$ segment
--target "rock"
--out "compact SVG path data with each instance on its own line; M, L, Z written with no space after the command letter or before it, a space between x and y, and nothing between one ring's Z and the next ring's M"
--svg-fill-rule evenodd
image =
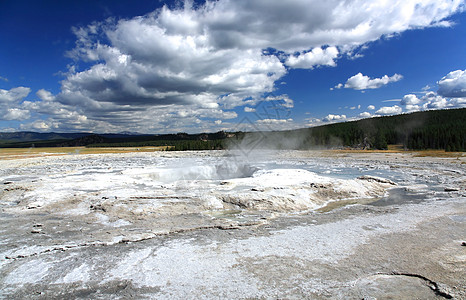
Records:
M459 188L447 187L443 189L445 190L443 191L448 192L459 192L460 190Z
M106 210L101 204L97 204L95 205L90 205L89 209L90 208L92 210L96 211L100 210L101 211L106 212Z
M35 209L40 207L44 204L41 202L33 202L29 204L25 207L28 209Z
M310 186L312 188L325 188L323 189L328 188L323 184L315 183L311 183Z
M370 181L374 181L379 183L383 183L393 185L397 185L396 183L388 179L383 178L369 175L364 175L359 177L356 179Z

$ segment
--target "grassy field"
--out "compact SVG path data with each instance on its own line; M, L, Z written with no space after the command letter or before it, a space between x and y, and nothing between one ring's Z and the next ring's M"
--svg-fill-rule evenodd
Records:
M165 151L171 146L162 146L156 147L150 146L148 147L108 147L97 148L75 147L58 147L36 148L0 148L0 160L28 158L35 157L52 156L78 154L95 154L118 153L143 152ZM453 158L459 158L465 156L466 153L460 152L446 152L441 150L405 151L400 145L390 145L388 150L322 150L328 153L333 153L337 154L346 153L410 153L414 157L430 157Z
M404 150L403 145L388 145L388 150L357 150L351 149L345 150L347 149L339 150L330 150L336 153L410 153L414 157L433 157L454 158L466 156L466 152L447 152L444 150Z
M16 159L36 157L49 156L65 155L76 154L95 154L118 153L141 152L147 152L162 151L167 150L167 146L162 146L158 147L139 147L105 148L97 148L75 147L61 147L39 148L0 148L0 160L11 159Z

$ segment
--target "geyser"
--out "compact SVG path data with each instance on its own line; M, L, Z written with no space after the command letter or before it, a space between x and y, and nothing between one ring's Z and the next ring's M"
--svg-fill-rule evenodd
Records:
M213 165L196 165L192 166L158 169L154 171L151 175L152 178L160 182L169 183L181 180L220 180L251 177L259 169L256 167L244 164L238 164L226 161L221 164Z

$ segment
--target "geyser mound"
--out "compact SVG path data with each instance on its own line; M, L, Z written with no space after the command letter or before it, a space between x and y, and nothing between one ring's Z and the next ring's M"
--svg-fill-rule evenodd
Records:
M235 164L226 162L222 164L212 165L196 165L183 167L167 168L153 170L150 176L155 180L165 183L172 183L177 181L192 180L222 180L238 178L244 178L251 177L255 172L259 170L258 168L245 164Z
M355 179L337 179L329 177L320 176L310 171L299 169L274 169L270 170L261 170L253 174L252 178L241 178L233 179L222 182L222 188L218 189L214 192L215 196L222 201L245 209L275 211L296 211L314 209L321 207L331 201L362 198L371 198L383 196L386 190L394 185L394 182L381 178L368 176Z

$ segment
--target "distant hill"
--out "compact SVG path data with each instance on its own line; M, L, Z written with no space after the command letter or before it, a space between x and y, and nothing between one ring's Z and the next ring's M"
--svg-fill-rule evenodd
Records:
M254 148L275 149L349 148L356 149L386 149L389 144L400 144L406 149L418 150L427 149L444 149L448 151L466 151L466 108L462 109L439 110L418 112L393 116L378 117L349 122L338 123L315 127L284 131L262 132L225 132L190 134L184 133L170 134L148 135L125 133L111 134L71 133L40 133L30 132L0 133L0 147L53 147L76 146L99 147L132 147L155 146L171 146L170 150L195 150L222 149L234 147L245 150Z
M0 141L7 143L37 141L65 140L69 140L76 139L86 136L93 135L93 133L57 133L53 132L47 133L43 133L24 131L19 132L6 132L4 133L0 132ZM132 136L147 136L142 134L134 133L127 133L123 133L109 134L99 134L106 138L126 138Z
M67 139L71 139L78 138L83 136L90 135L90 133L53 133L55 132L47 133L41 133L24 131L22 132L8 132L4 133L0 132L0 141L7 142L16 142L39 141L52 140Z
M210 133L190 134L184 133L156 135L138 134L102 134L80 133L42 133L28 132L6 133L0 133L0 148L18 148L41 147L66 147L77 146L100 147L128 147L159 146L174 146L176 150L183 150L194 149L198 150L219 149L223 148L217 141L230 137L230 134L221 131L216 133Z

